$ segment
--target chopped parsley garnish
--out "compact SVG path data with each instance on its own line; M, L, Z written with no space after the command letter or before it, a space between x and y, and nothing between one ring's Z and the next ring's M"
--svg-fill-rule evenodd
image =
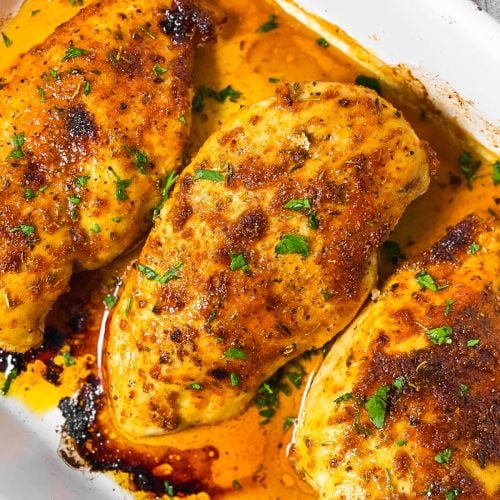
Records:
M71 356L70 351L65 351L60 355L62 355L64 366L68 367L71 366L75 365L76 363L75 359Z
M396 388L398 392L401 392L403 389L405 382L405 378L401 376L395 379L392 385Z
M168 70L168 69L160 65L156 64L153 67L153 72L154 72L156 76L161 76L169 71Z
M481 165L481 161L476 161L474 162L470 153L465 151L461 153L459 160L460 170L465 179L470 190L472 186L471 183L475 179L475 175L480 167Z
M70 5L72 6L83 5L83 0L69 0Z
M431 496L432 493L434 489L434 484L432 483L430 483L428 487L422 492L422 495L427 496Z
M352 393L348 392L338 397L333 401L338 404L341 402L344 402L349 400L353 397Z
M85 175L83 176L76 176L74 180L75 185L79 186L80 187L85 187L87 183L90 178L90 176L85 176Z
M321 47L326 48L328 48L330 44L329 43L325 38L319 37L321 38L316 39L316 43Z
M37 92L39 96L41 102L44 103L45 103L45 90L41 87L37 87Z
M500 183L500 160L496 160L494 164L492 166L492 178L494 185L496 185Z
M33 17L37 15L41 10L42 9L35 9L37 10L33 10L31 13L31 17Z
M240 269L244 271L245 272L249 272L249 267L242 253L234 254L236 253L231 253L230 256L231 260L230 269L233 271Z
M27 201L31 201L37 196L33 189L29 188L26 188L24 191L24 196Z
M133 297L131 294L124 302L125 306L124 308L125 316L128 317L129 315L130 310L133 298Z
M118 300L118 297L114 295L105 295L103 301L106 306L107 309L110 310L115 306Z
M241 489L242 486L241 485L238 480L234 479L232 482L232 484L233 488L237 489Z
M204 111L204 98L208 97L213 99L220 103L224 103L228 99L232 102L236 102L239 97L241 96L241 92L234 89L229 85L220 91L216 91L206 86L202 85L197 90L193 99L192 108L193 113L198 113Z
M3 395L7 395L10 389L12 382L18 375L18 369L15 367L10 370L5 379L4 383L1 389L0 388L0 393Z
M294 417L286 417L284 421L283 428L283 432L285 432L296 423L296 418Z
M14 134L12 137L11 142L13 144L14 148L8 156L8 158L19 159L24 158L24 153L22 149L25 141L25 136L24 132L19 132L18 134Z
M462 397L464 396L467 391L468 393L469 387L465 384L461 383L460 386L460 394Z
M456 488L452 488L454 489L450 489L445 492L445 500L455 500L458 495L460 494L460 490Z
M268 16L268 20L264 23L260 25L256 31L262 33L266 33L277 28L278 28L277 17L276 15L272 14Z
M138 270L145 276L147 280L155 281L163 285L170 281L180 279L178 273L184 263L179 262L165 273L164 275L161 275L155 271L151 268L142 264L138 264Z
M307 240L304 237L299 235L287 234L282 237L275 247L275 253L280 255L285 254L299 254L306 258L309 256L309 249Z
M318 219L315 211L311 211L308 217L308 224L311 229L318 229L319 225L319 219Z
M65 62L72 59L79 57L84 56L89 54L89 51L87 50L75 47L69 47L68 49L67 47L65 54L61 60L61 62Z
M293 199L287 202L284 206L284 208L289 210L296 211L306 211L310 209L311 207L311 201L307 198L303 199Z
M6 48L9 48L12 44L13 43L11 39L2 31L3 32L1 32L4 44Z
M390 389L390 386L384 386L376 390L374 395L368 397L365 403L365 407L371 420L373 424L376 428L382 428L384 424L386 411L387 407L387 395Z
M185 125L187 125L187 121L184 115L183 115L178 118L178 120L179 122Z
M473 255L477 253L480 250L481 246L481 245L475 243L471 243L469 246L469 253Z
M452 327L448 326L443 326L436 328L427 330L427 334L429 339L433 344L440 345L447 344L451 344L452 342L451 336L453 332Z
M445 302L444 312L444 316L447 317L449 314L451 310L451 308L454 302L452 299L447 299Z
M121 179L116 173L112 167L108 167L113 174L115 178L116 186L116 190L115 194L117 199L120 201L124 201L128 199L128 196L126 192L127 187L132 183L132 179Z
M196 171L195 169L195 179L201 179L208 180L216 182L222 182L225 180L225 176L221 172L214 170L201 169L197 169Z
M171 485L166 479L164 482L164 489L166 494L170 497L174 497L175 493L173 485Z
M95 233L99 233L101 232L101 228L100 228L99 224L95 223L90 227L91 232Z
M407 444L407 440L403 439L399 440L396 440L395 442L397 446L401 447L406 445Z
M132 160L133 164L142 174L146 175L147 173L146 168L150 162L149 158L146 152L140 150L135 146L131 147L123 144L122 148L126 151L129 156L133 156Z
M394 266L398 261L402 256L401 248L397 242L388 240L383 243L383 248L388 259Z
M175 171L172 171L169 175L164 182L164 186L162 190L161 201L158 206L154 208L153 213L153 220L155 220L158 216L166 201L169 197L172 189L178 177Z
M198 391L203 390L203 385L195 382L195 383L190 384L188 387Z
M81 201L81 199L79 195L70 195L68 199L72 205L79 205Z
M269 77L268 79L269 83L271 83L275 84L280 82L280 79L278 78L273 77Z
M240 380L239 376L235 373L231 373L230 376L230 383L232 387L235 387L239 385Z
M19 224L19 225L15 227L10 229L9 232L12 233L22 232L25 236L29 237L35 234L35 226L23 224Z
M442 451L436 454L434 458L435 461L440 464L447 464L450 462L452 454L452 450L451 448L447 448Z
M466 344L468 348L469 347L473 347L479 344L480 342L480 340L478 339L469 339Z
M375 91L379 94L381 94L381 86L379 80L375 78L364 75L358 75L355 79L355 84L363 86L371 89Z
M56 69L52 68L48 70L49 71L51 75L55 80L59 80L60 77L58 71Z
M50 184L45 184L45 185L39 188L39 192L43 193L48 189L49 185Z
M89 95L91 92L91 85L89 81L85 80L84 81L84 85L83 92L85 96Z
M147 26L143 25L140 26L141 31L143 31L147 36L153 40L156 40L157 36L150 31Z
M422 290L426 289L426 288L430 290L435 292L449 287L449 285L437 285L433 277L427 272L427 271L423 270L415 275L415 277Z
M245 360L247 356L245 352L233 346L232 346L223 353L225 357L226 357Z

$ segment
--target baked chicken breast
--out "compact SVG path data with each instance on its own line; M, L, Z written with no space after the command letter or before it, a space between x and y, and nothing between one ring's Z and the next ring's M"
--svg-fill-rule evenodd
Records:
M190 0L157 1L137 0L102 0L85 8L71 20L58 28L45 42L23 55L2 81L0 95L0 348L12 351L25 351L41 343L46 314L58 296L66 290L72 270L97 268L110 261L137 240L151 224L151 211L161 200L163 179L180 165L190 121L191 73L194 45L213 38L214 28L209 13L197 8Z
M432 497L445 498L498 498L500 447L499 418L499 295L500 257L499 232L475 217L469 217L455 227L429 251L399 269L386 283L378 300L370 304L336 342L319 370L303 403L295 435L292 458L297 468L323 499Z
M240 111L207 140L178 181L171 198L166 203L125 286L110 323L106 349L107 389L118 427L132 438L168 433L195 425L217 422L239 414L251 400L260 384L283 364L308 349L321 346L349 323L374 285L376 277L376 250L397 222L407 205L428 188L429 172L437 166L434 155L417 137L400 113L371 90L352 85L328 83L287 84L277 88L277 96Z

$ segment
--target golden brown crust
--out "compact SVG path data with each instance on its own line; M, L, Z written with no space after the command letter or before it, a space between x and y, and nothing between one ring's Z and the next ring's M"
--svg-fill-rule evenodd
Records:
M46 313L58 295L65 291L73 267L91 269L107 263L132 244L150 225L152 208L159 203L163 177L179 166L190 123L191 73L194 45L213 38L214 26L210 14L189 0L178 0L174 2L120 1L106 0L89 5L41 44L23 56L11 70L0 92L0 259L0 348L23 351L40 342ZM171 36L165 26L175 17L177 32Z
M472 215L463 220L427 252L401 268L388 282L380 299L369 307L333 347L311 388L299 423L294 459L298 467L325 498L336 498L357 495L364 498L393 494L405 497L422 492L432 485L432 495L456 490L467 497L493 497L498 491L494 475L500 459L498 376L499 358L499 258L498 231ZM389 387L384 423L380 429L375 426L365 406L366 400L382 387ZM437 289L422 288L416 278L424 271L432 278ZM433 334L442 334L448 331L439 344ZM344 401L334 401L345 393L352 394ZM438 458L446 450L452 450L449 458ZM401 389L394 385L395 380L404 380ZM326 404L318 408L318 397Z
M112 319L106 351L109 395L120 428L132 436L160 434L187 426L216 421L238 414L250 401L260 383L291 358L308 349L321 346L350 321L374 284L376 270L375 249L388 235L408 203L428 187L427 153L400 114L372 91L349 85L322 83L301 85L293 84L278 87L277 97L242 110L207 141L183 174L146 243L138 262L156 272L156 277L139 265L128 281ZM277 252L277 244L291 235L302 240L302 254ZM308 205L296 211L285 207L290 200L305 200ZM174 266L179 266L172 281L159 282ZM249 268L230 268L238 254ZM161 415L175 415L165 426ZM203 172L217 179L203 179ZM132 394L124 385L134 387Z

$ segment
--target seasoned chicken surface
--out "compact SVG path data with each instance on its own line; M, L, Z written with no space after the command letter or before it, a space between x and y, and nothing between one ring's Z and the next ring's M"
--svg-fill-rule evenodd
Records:
M10 71L0 89L0 349L24 351L41 343L46 314L57 297L66 290L73 269L93 269L105 264L129 247L150 226L152 209L161 202L163 179L180 165L190 121L191 73L194 44L213 38L213 26L209 13L195 7L191 0L156 1L138 0L104 0L91 5L60 27L43 43L24 55Z
M499 289L500 257L499 232L477 218L469 217L455 227L429 251L410 263L403 265L387 282L380 297L366 309L336 342L319 370L303 403L296 431L292 458L297 468L322 498L400 498L428 496L434 498L498 498L500 454L499 412Z
M111 321L106 350L107 388L118 426L131 437L159 435L195 425L215 422L237 415L247 406L259 385L284 363L306 350L323 345L350 321L376 282L376 249L392 230L408 203L427 189L430 171L436 167L434 155L417 137L399 112L369 89L345 84L288 84L277 89L277 96L242 110L209 138L179 179L172 197L167 201L126 284Z

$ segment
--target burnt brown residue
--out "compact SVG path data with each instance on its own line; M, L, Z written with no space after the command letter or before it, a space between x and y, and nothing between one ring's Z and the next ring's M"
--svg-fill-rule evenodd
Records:
M451 262L456 261L459 254L466 250L473 241L481 226L478 219L474 215L470 215L455 226L451 228L444 238L434 245L430 251L425 253L421 259L423 264L435 264L448 261Z
M70 107L67 111L65 127L68 135L71 139L83 141L83 140L94 139L97 135L97 128L92 117L83 105L77 105L79 106Z
M429 172L432 178L433 177L437 176L440 167L440 163L436 152L435 152L427 141L420 141L421 146L423 147L426 152L429 166Z
M160 27L164 33L172 37L173 42L177 44L192 40L197 45L216 41L215 26L213 15L208 10L200 8L193 0L173 0L171 8L166 11L164 17L160 22Z
M260 207L257 207L248 209L242 213L237 222L230 227L227 232L227 237L230 245L235 248L241 248L249 243L258 241L264 237L268 226L268 222L266 214Z
M171 218L174 231L180 231L193 213L193 209L189 197L191 189L195 181L193 177L189 175L185 175L182 179L176 202L173 207L171 213Z

